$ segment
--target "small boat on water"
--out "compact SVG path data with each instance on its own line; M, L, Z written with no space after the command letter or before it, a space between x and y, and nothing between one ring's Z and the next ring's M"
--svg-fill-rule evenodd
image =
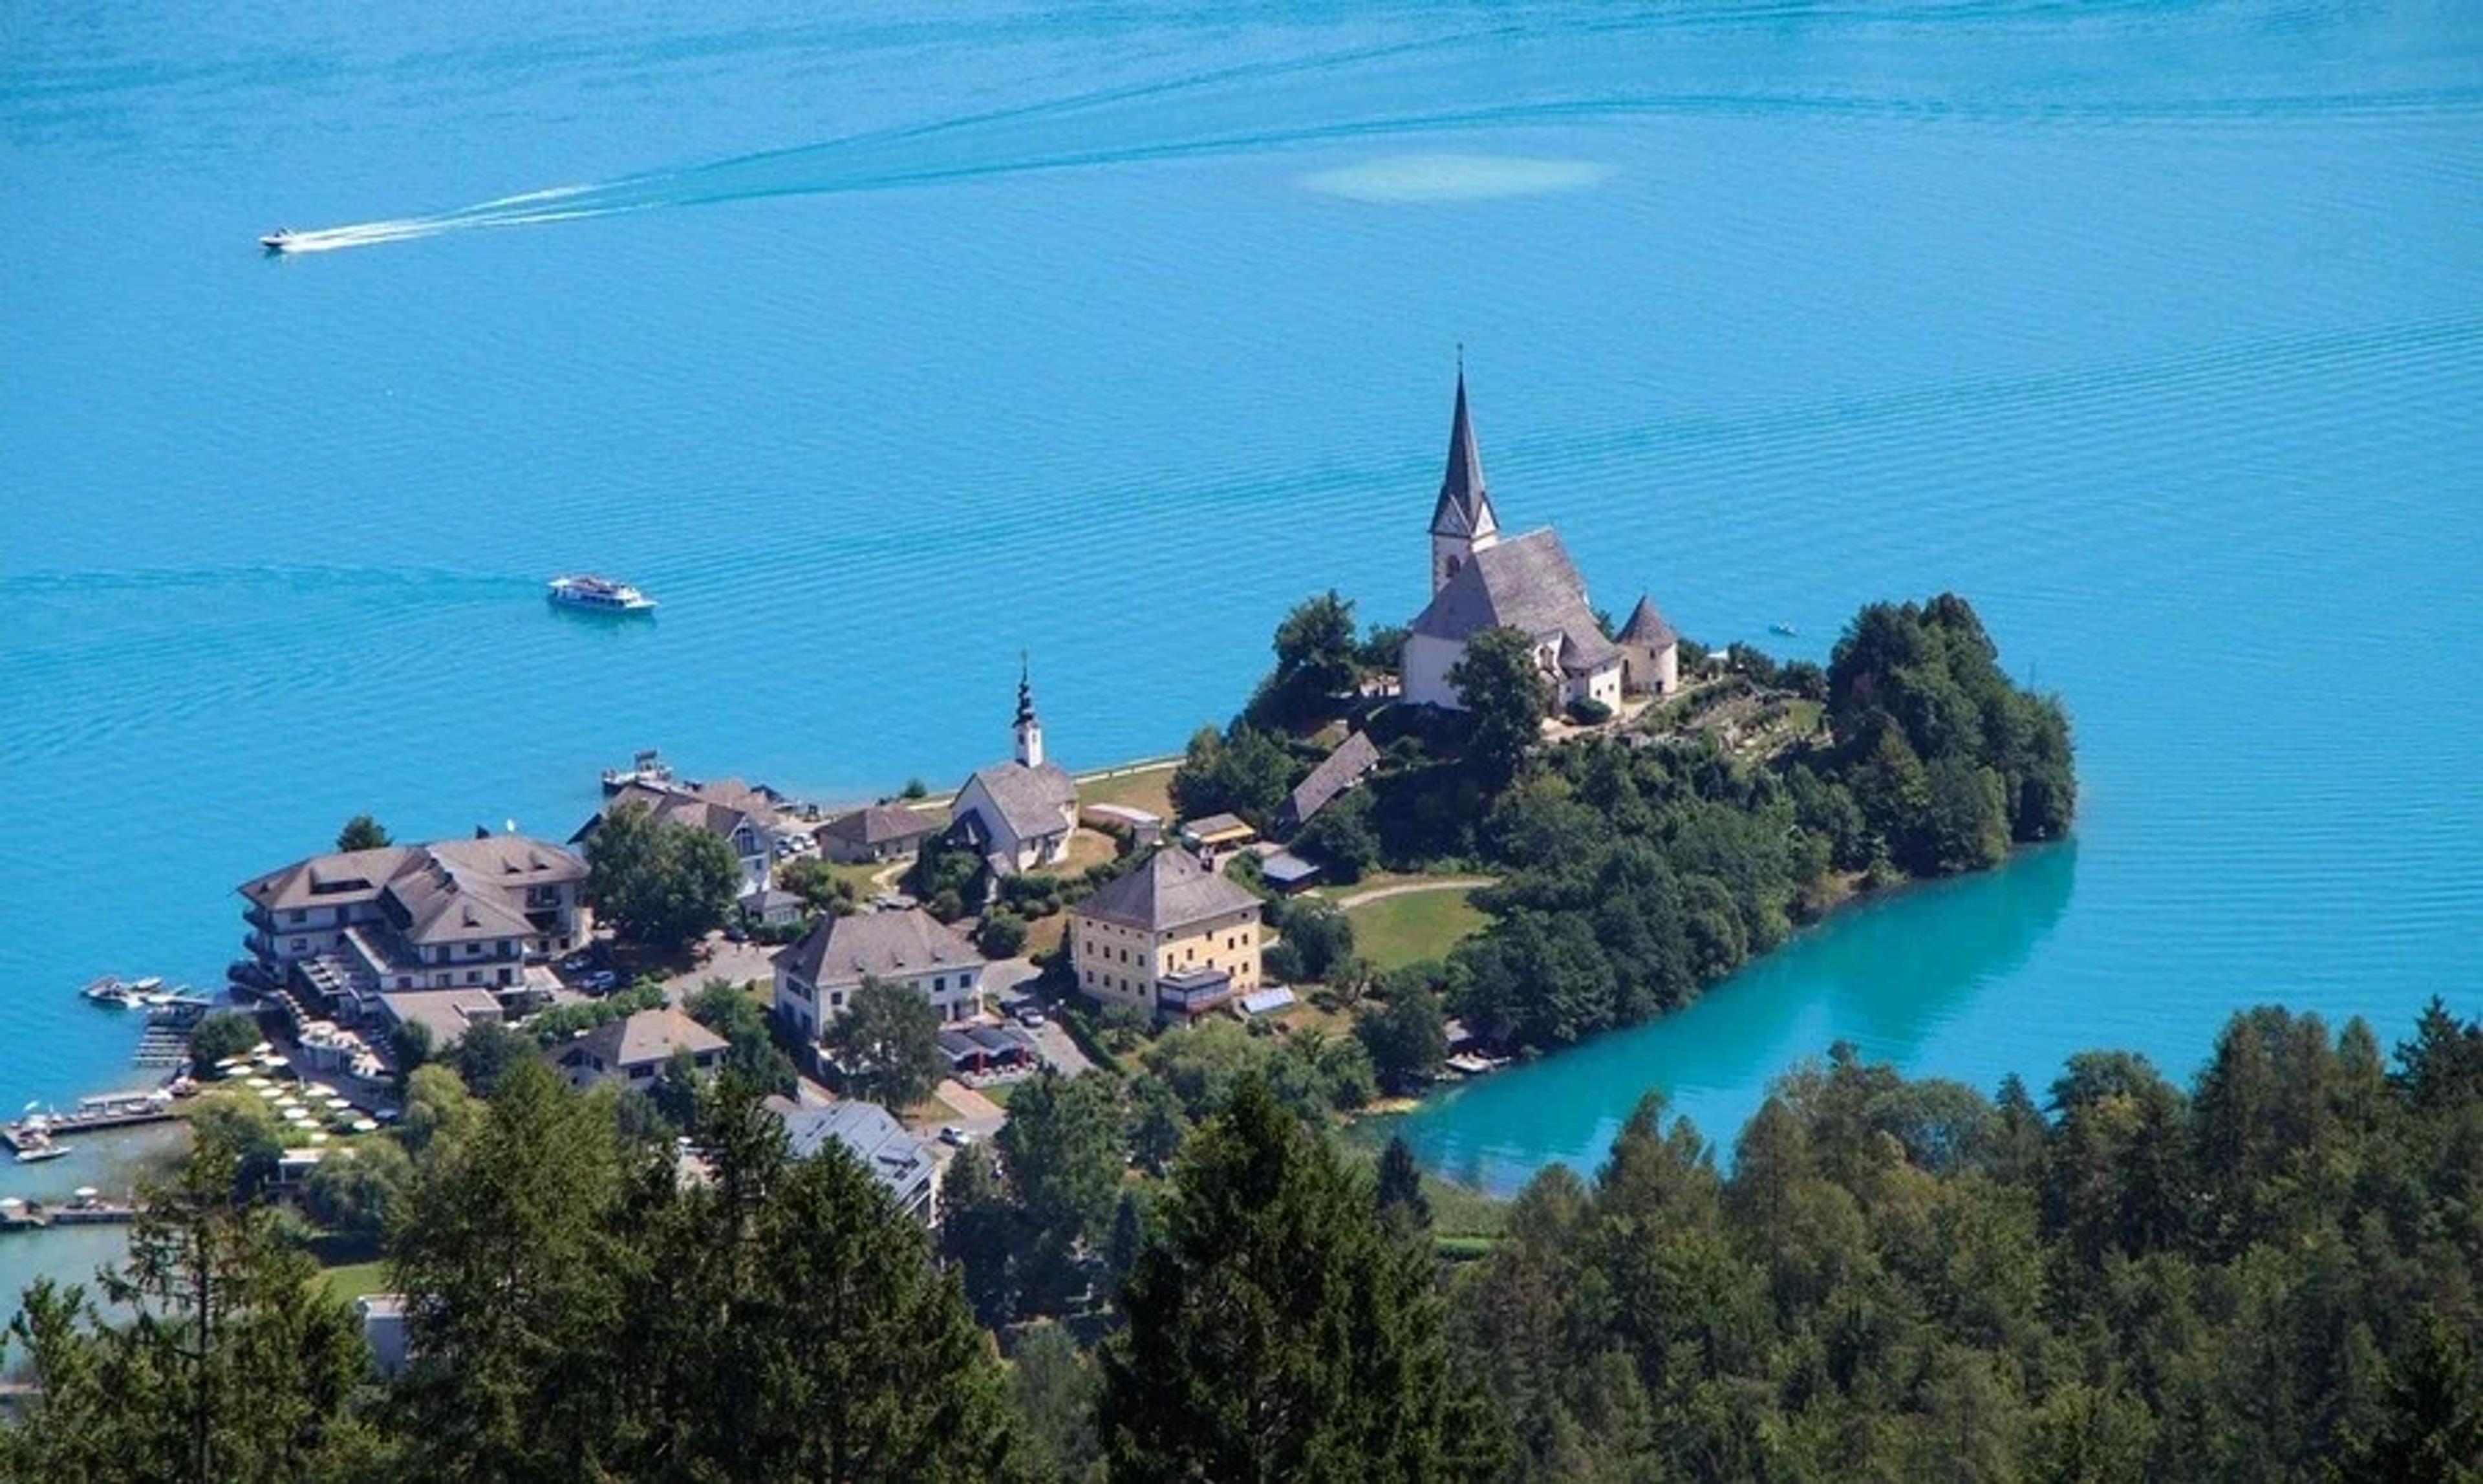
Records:
M1770 631L1775 634L1789 637L1799 637L1800 631L1794 624L1784 622L1779 622L1770 624Z
M18 1150L14 1156L15 1162L28 1164L47 1161L67 1156L74 1152L68 1146L47 1142L26 1144Z
M161 976L148 976L126 982L114 975L104 975L89 983L80 993L88 1001L115 1008L130 1008L149 1003L149 996L159 994L162 984Z
M257 242L270 254L280 254L290 251L298 235L294 230L288 227L280 226L273 231L260 237Z
M548 584L548 598L555 604L613 614L640 614L653 612L657 604L631 585L591 574L575 574L557 577Z

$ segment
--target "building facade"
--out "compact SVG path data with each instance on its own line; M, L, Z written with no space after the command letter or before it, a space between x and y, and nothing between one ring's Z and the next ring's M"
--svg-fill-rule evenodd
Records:
M592 928L591 914L582 902L587 864L561 847L522 835L505 835L317 856L245 883L246 947L275 978L311 991L348 1021L371 1015L382 993L457 989L499 993L523 991L526 967L583 946Z
M919 909L824 917L808 935L773 957L775 1011L811 1045L818 1044L867 977L906 987L922 995L948 1023L979 1014L986 960L965 938Z
M1160 1019L1188 1018L1214 1008L1261 985L1261 906L1258 898L1242 887L1203 867L1188 851L1163 848L1134 870L1102 888L1070 911L1067 934L1080 991L1103 1006L1128 1005Z

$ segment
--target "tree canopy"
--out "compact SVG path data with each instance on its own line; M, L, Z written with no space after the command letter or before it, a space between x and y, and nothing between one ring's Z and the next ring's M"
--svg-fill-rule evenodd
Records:
M340 853L382 848L393 843L389 833L369 813L360 813L348 820L340 829L335 847Z
M827 1035L850 1090L857 1096L898 1109L923 1100L949 1070L938 1044L939 1013L922 994L903 985L867 977L848 997L844 1013L831 1023Z
M1442 1314L1425 1259L1387 1238L1367 1187L1346 1170L1330 1146L1279 1105L1264 1083L1251 1077L1191 1139L1161 1206L1161 1233L1142 1248L1120 1294L1128 1327L1104 1347L1101 1431L1114 1480L1446 1479L1462 1475Z
M661 948L677 947L723 926L737 900L743 877L731 846L718 835L676 822L656 819L641 805L629 803L608 811L588 838L589 888L599 915L628 939Z
M1528 754L1539 739L1542 723L1552 707L1553 689L1536 659L1533 640L1520 630L1496 625L1473 635L1448 677L1470 718L1471 729L1466 749L1467 765L1492 788L1514 780Z

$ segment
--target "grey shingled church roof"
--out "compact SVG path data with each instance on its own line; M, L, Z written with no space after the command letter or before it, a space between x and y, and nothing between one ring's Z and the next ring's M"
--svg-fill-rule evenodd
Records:
M1480 550L1443 586L1410 626L1414 633L1462 642L1488 626L1509 626L1531 635L1583 630L1601 638L1586 603L1583 583L1557 534L1546 527Z
M1064 832L1074 811L1078 789L1066 771L1049 760L1032 768L1013 760L976 770L968 782L979 780L1013 835L1020 840Z
M1100 888L1073 910L1080 915L1152 932L1166 931L1259 905L1259 899L1244 888L1203 867L1187 851L1160 850L1140 866Z

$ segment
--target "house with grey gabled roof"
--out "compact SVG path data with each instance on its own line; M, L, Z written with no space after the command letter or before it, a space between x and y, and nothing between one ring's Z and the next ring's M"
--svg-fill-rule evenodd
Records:
M744 875L743 892L772 889L777 839L788 829L771 791L748 787L735 778L709 783L691 784L647 780L626 782L612 792L597 815L585 822L570 839L591 850L593 837L605 820L623 808L640 808L657 821L686 826L724 839L733 850Z
M1492 626L1516 629L1531 641L1536 661L1562 705L1590 702L1616 708L1622 700L1625 652L1598 624L1581 576L1557 533L1547 527L1505 540L1484 479L1460 366L1447 467L1430 524L1430 600L1409 625L1402 663L1402 691L1407 702L1461 710L1462 701L1450 677L1474 636Z
M773 957L775 1009L810 1043L820 1041L867 978L904 986L923 995L948 1022L968 1019L978 1013L985 958L959 933L918 908L824 916L807 935Z
M875 805L845 813L817 828L814 835L828 860L850 863L892 861L917 852L923 840L943 828L940 820L927 813L900 806Z
M1016 750L1013 759L976 770L960 789L951 807L950 837L978 853L996 877L1009 876L1062 860L1077 823L1077 788L1068 772L1045 758L1042 729L1031 700L1030 680L1022 668L1015 726Z
M686 1051L698 1073L712 1073L720 1067L730 1043L672 1006L636 1012L596 1027L546 1052L572 1085L582 1089L602 1081L642 1090L652 1087L677 1051Z
M1080 991L1103 1005L1129 1004L1161 1020L1193 1017L1259 986L1261 970L1261 903L1255 893L1203 865L1186 850L1166 848L1103 887L1070 910L1067 937Z

